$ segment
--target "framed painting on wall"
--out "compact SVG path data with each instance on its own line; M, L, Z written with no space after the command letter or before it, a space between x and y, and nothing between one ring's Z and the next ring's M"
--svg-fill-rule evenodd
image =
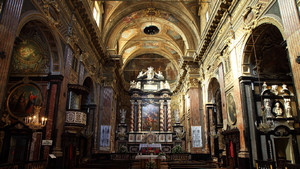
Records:
M157 104L145 104L147 105L143 105L142 110L142 130L145 131L151 131L149 130L158 131L159 129L159 105Z
M202 139L201 126L191 126L192 132L192 146L195 147L202 147Z
M236 109L235 102L233 97L232 94L229 94L227 97L227 108L228 118L231 125L234 125L235 124L237 120Z
M12 89L7 99L7 107L8 111L13 117L20 118L28 116L33 114L34 106L42 106L42 100L43 100L41 91L36 85L32 84L21 84Z

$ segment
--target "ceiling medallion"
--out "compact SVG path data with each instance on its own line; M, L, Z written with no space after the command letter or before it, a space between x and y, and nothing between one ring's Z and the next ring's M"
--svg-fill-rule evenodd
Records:
M148 35L153 35L159 33L159 28L157 26L153 25L148 25L150 26L146 26L144 29L144 33Z
M154 16L158 17L160 14L158 10L154 8L148 8L146 9L145 10L145 15L148 16Z

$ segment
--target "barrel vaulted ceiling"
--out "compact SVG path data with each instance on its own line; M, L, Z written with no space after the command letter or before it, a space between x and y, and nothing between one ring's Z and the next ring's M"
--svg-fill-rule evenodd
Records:
M199 31L199 18L198 13L199 5L201 1L197 0L143 0L137 1L130 0L126 1L102 1L104 10L103 17L102 41L110 55L119 55L122 59L123 65L122 69L125 70L127 65L135 59L148 58L152 55L156 57L153 58L160 59L156 56L162 56L161 58L166 59L172 64L176 72L179 72L179 61L180 57L185 56L192 52L194 52L198 44L200 38ZM144 29L150 26L154 26L158 28L159 32L155 34L148 34L144 33ZM135 64L135 69L146 69L144 68L136 68L136 66L144 60L138 60ZM156 64L154 59L152 65ZM130 81L135 79L126 79Z

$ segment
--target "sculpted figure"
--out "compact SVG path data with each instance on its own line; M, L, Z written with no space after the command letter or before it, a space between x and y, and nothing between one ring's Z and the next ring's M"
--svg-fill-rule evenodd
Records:
M180 123L179 112L180 111L176 110L174 112L175 123Z
M291 118L292 116L290 103L290 99L284 99L285 104L284 102L285 110L287 118Z
M276 95L278 95L278 85L272 85L272 87L271 91Z
M125 123L126 111L127 110L121 109L120 111L121 123Z
M150 80L154 78L154 74L153 67L148 67L148 69L146 73L147 73L147 79Z
M138 89L141 89L141 82L139 80L136 84L136 88Z
M264 103L265 111L267 118L271 118L272 117L271 108L271 103L270 99L264 99Z
M166 89L170 89L170 85L169 85L168 81L165 81L164 88Z
M278 116L276 117L281 117L283 115L282 108L281 108L279 103L277 103L279 102L275 103L275 107L273 108L273 112Z
M138 76L136 77L138 78L142 77L144 75L143 72L144 71L140 71Z
M156 73L158 79L163 79L165 77L163 76L161 71L158 71L158 73Z
M130 89L136 88L136 83L133 79L133 81L130 81Z
M164 85L163 81L160 81L160 89L164 89Z

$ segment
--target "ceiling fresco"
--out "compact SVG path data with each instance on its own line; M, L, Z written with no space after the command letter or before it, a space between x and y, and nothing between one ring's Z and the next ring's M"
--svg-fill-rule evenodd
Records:
M134 80L136 77L138 72L150 66L161 65L155 68L163 70L167 78L171 82L175 80L178 72L179 72L179 62L180 58L187 55L188 51L192 51L196 49L200 38L198 9L200 0L178 1L171 2L166 0L155 1L149 0L133 1L127 0L129 1L103 1L104 13L102 35L103 33L103 41L111 55L119 55L122 57L123 65L122 67L124 76L127 81ZM146 57L153 57L155 58L140 59ZM167 70L170 72L166 74Z

